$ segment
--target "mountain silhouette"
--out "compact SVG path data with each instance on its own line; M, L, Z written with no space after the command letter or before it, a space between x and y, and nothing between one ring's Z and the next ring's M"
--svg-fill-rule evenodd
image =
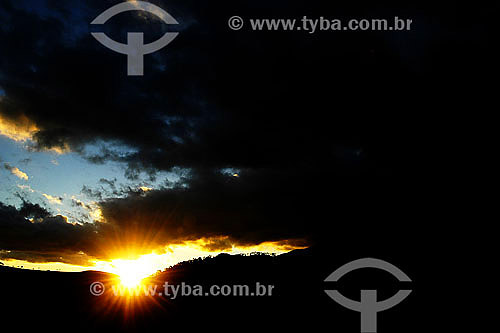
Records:
M333 271L350 260L359 258L350 257L346 261L340 253L335 256L325 248L313 247L277 256L260 254L246 255L221 254L217 256L183 262L156 274L144 281L144 285L157 285L157 293L164 292L165 283L180 288L176 298L173 294L158 296L115 296L111 293L118 277L111 274L93 271L74 273L24 270L4 266L0 267L0 281L3 287L2 296L6 318L20 322L25 327L69 327L73 329L87 331L130 331L182 329L238 330L242 328L260 330L295 330L299 328L345 332L359 332L360 318L359 313L347 309L336 303L325 294L324 289L338 289L347 297L359 301L360 289L376 289L381 300L391 296L404 286L386 272L370 269L352 272L336 285L323 281ZM411 332L421 331L423 322L415 321L415 312L433 314L431 303L421 308L428 291L425 278L421 277L409 288L417 289L409 298L389 311L379 313L378 320L384 332L402 331ZM193 290L196 286L205 293L214 285L221 286L247 285L250 292L256 292L257 283L263 288L273 285L272 295L193 295ZM392 257L393 263L413 278L414 272L409 261L415 263L415 258L402 258ZM101 296L93 296L88 288L96 281L105 284L106 292ZM191 289L191 295L179 295L183 284Z

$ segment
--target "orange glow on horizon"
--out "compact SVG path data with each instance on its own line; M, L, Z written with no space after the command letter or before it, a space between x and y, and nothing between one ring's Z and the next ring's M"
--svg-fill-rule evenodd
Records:
M183 244L166 246L161 253L154 252L138 256L117 255L116 259L106 260L93 260L89 266L82 266L60 263L32 263L27 261L3 259L3 263L7 266L27 269L46 270L52 270L72 272L91 270L106 272L119 276L121 284L126 287L134 287L140 284L142 280L156 273L181 262L211 256L215 256L221 253L236 254L249 254L254 252L280 254L286 253L296 249L303 249L308 247L306 246L291 245L295 243L289 241L275 242L265 242L258 245L248 246L233 246L229 248L210 249L210 245L227 240L226 236L217 238L208 238L195 241L186 242Z

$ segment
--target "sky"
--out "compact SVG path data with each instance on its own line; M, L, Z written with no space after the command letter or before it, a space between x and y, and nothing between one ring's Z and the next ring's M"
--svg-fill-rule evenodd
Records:
M457 6L434 6L429 13L423 4L330 3L305 5L302 1L277 1L270 4L257 1L222 1L217 7L202 1L150 1L169 12L180 24L171 27L152 15L136 11L123 13L98 28L89 24L101 13L121 0L61 1L48 0L2 1L0 5L0 260L8 265L39 269L78 270L89 269L118 271L124 260L142 260L153 272L182 260L224 252L239 253L262 251L281 253L322 242L334 247L339 237L358 237L361 224L366 235L377 227L377 232L386 233L402 220L415 219L413 214L425 200L426 185L444 148L435 140L453 111L450 100L459 105L463 94L451 100L441 87L460 88L460 78L473 77L483 69L479 60L474 70L461 67L458 52L471 59L489 46L486 28L471 20L466 28L457 25L453 15L469 8ZM322 16L334 18L411 16L415 23L411 32L324 32L320 33L233 31L227 27L227 18L236 15L247 17L283 17ZM143 32L148 43L168 32L180 33L165 49L145 57L143 77L127 76L127 57L105 48L91 36L91 32L103 31L116 40L126 42L127 32Z

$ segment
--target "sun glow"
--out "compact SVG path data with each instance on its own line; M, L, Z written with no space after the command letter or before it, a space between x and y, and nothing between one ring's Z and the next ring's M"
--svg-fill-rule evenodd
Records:
M151 255L143 256L136 260L130 260L116 259L111 262L111 268L109 271L119 276L121 284L126 287L131 288L139 286L144 279L150 276L155 273L157 269L157 265L154 264L154 259Z
M180 262L207 256L216 255L222 252L233 254L246 254L254 252L261 252L279 254L285 253L298 248L305 248L306 246L295 245L287 241L279 242L270 242L262 243L256 246L240 247L234 247L224 250L214 248L210 249L213 244L219 245L220 242L226 240L224 237L220 239L203 239L196 241L187 242L181 245L171 245L167 247L160 253L151 253L134 258L122 259L116 259L108 261L95 261L92 269L106 272L118 275L120 278L120 283L126 287L135 287L140 285L141 281L159 271L161 271Z
M6 258L2 260L6 266L28 269L74 272L89 270L106 272L119 276L119 284L129 289L140 285L143 280L156 273L174 265L180 262L210 256L215 256L222 252L232 254L246 254L257 252L279 254L286 253L295 249L305 248L308 246L301 246L299 242L283 241L279 242L267 242L254 246L240 247L242 246L234 246L228 249L221 249L213 245L225 245L226 237L203 239L187 242L183 244L166 246L163 251L155 252L137 257L123 256L115 256L123 259L104 260L90 260L90 266L81 266L74 264L56 263L58 262L46 263L33 263L23 260L15 260ZM117 255L125 251L116 251Z

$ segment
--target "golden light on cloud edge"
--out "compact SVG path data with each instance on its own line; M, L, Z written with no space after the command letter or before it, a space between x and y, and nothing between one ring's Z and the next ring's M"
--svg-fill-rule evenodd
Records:
M37 127L30 119L25 116L18 117L15 121L7 118L0 113L0 134L9 138L17 142L21 142L31 140L34 134L40 130Z
M62 200L60 198L56 197L43 193L42 195L51 203L54 204L62 205Z
M93 206L87 206L88 208L89 215L92 219L92 220L96 222L100 222L104 221L104 217L103 216L102 211L97 205L93 204L91 205Z
M10 170L10 172L14 175L19 178L27 181L29 178L27 174L19 169L20 168L15 167L11 167Z
M50 149L46 149L46 151L55 153L59 155L61 155L66 154L71 152L71 149L65 142L63 147L51 147Z
M274 254L281 254L289 252L296 249L303 249L307 246L291 246L287 241L283 242L265 242L258 245L243 247L234 246L230 249L222 251L212 251L204 249L204 245L214 240L208 239L202 239L185 243L181 245L173 245L165 247L166 253L160 254L154 253L143 255L136 259L116 259L109 261L95 261L95 268L98 270L119 275L123 285L127 287L133 287L139 284L140 281L156 273L183 261L191 260L197 258L217 255L221 253L238 254L248 254L256 252Z
M249 246L234 246L230 249L210 251L203 247L207 244L214 241L207 238L181 244L165 246L163 253L154 252L129 259L124 254L125 257L108 260L91 260L91 266L81 266L62 263L33 263L21 260L16 260L4 259L3 262L6 266L15 267L23 266L24 269L48 270L54 270L70 272L76 272L90 270L100 271L118 275L123 285L127 287L132 287L138 284L141 280L178 263L198 258L202 258L210 256L215 256L221 253L236 254L266 253L280 255L298 249L304 249L308 246L300 246L292 245L296 240L291 241L265 242L257 245Z
M15 119L11 119L5 116L0 113L0 136L4 136L16 142L25 142L32 141L36 133L40 131L40 127L39 129L34 122L24 115L20 116ZM68 153L71 151L70 147L65 143L60 147L52 147L48 149L42 149L45 151L52 152L60 155Z
M258 252L279 254L289 252L293 250L307 248L304 240L296 239L276 241L269 241L258 244L248 245L234 244L231 240L229 236L220 236L216 237L209 237L203 238L193 241L183 243L193 248L204 250L211 250L214 252L226 252L245 253Z

